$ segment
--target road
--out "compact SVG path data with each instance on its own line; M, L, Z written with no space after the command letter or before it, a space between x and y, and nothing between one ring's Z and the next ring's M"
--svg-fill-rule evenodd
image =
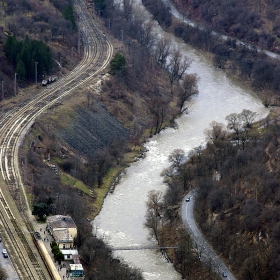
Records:
M222 279L235 280L236 279L225 264L219 257L206 240L200 231L195 222L193 212L195 200L195 190L193 190L187 194L183 200L182 204L181 209L182 220L192 238L194 246L196 252L199 256L202 261L206 263L211 264L216 273L221 276ZM224 271L227 275L227 277L223 277L222 274ZM187 202L185 198L190 197L190 201Z
M258 52L262 52L266 54L268 56L272 58L280 60L280 55L272 52L268 50L261 49L260 47L254 45L226 35L213 31L212 30L211 34L224 40L235 40L237 45L241 45L251 50L254 50ZM188 19L178 12L177 10L170 1L171 0L161 0L165 3L170 7L170 11L173 16L183 22L193 27L195 27L201 30L206 30L203 26Z
M88 81L94 81L97 77L107 66L112 58L113 48L109 41L95 25L91 16L87 15L85 4L80 0L74 0L74 7L75 11L79 17L78 25L80 30L84 48L83 57L79 65L68 74L63 77L59 77L58 81L52 84L47 88L41 90L30 98L23 101L15 105L14 108L4 113L0 117L0 164L2 179L0 175L0 218L3 229L4 245L10 253L9 255L20 279L51 279L43 263L33 242L33 229L30 218L31 213L25 192L25 188L21 177L19 161L19 147L23 138L23 134L27 132L26 127L31 126L38 115L63 98Z

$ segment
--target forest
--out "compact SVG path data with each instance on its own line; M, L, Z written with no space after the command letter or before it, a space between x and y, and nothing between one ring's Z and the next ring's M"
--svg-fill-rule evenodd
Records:
M279 257L279 247L278 243L279 237L279 166L278 162L279 146L279 122L268 119L254 124L255 113L244 109L240 114L231 114L226 117L227 126L213 121L205 133L207 143L206 147L197 147L185 156L182 150L175 150L170 157L171 167L162 173L168 186L168 191L164 198L164 202L169 209L180 203L184 195L194 187L196 191L195 202L196 220L205 235L213 246L229 265L238 279L278 279L280 274Z
M280 4L278 0L266 1L245 0L241 1L234 0L226 1L213 0L209 1L203 0L190 0L186 1L178 0L173 1L185 16L196 21L203 23L206 27L242 40L253 43L262 48L271 50L279 53L280 40L279 42L280 32Z
M24 80L35 81L35 68L37 68L37 76L41 77L44 73L48 75L52 67L52 56L50 48L41 41L31 40L27 37L23 41L19 41L14 37L9 36L6 41L4 46L5 54L10 63L15 67L15 70L19 77L19 80Z

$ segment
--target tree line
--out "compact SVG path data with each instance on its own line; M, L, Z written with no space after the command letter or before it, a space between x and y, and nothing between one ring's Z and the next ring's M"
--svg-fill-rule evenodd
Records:
M40 76L44 74L49 74L52 67L52 54L50 48L41 41L32 40L27 37L22 41L18 41L14 36L9 36L6 41L4 46L5 54L9 61L13 64L20 79L23 80L33 81L35 78L35 68L37 67L37 75Z
M279 30L280 22L279 9L280 7L278 1L270 1L268 4L261 1L253 4L247 0L241 2L236 0L228 1L205 1L195 0L185 4L183 1L176 1L182 13L195 21L197 20L201 21L208 27L222 33L256 44L262 48L279 51L279 43L277 39L280 35ZM267 25L271 25L272 29L268 30Z
M192 189L196 188L195 216L198 223L203 232L218 253L222 254L232 268L238 279L278 279L280 274L278 237L279 238L279 209L278 203L280 191L279 187L278 142L280 138L279 129L279 124L267 119L263 121L257 126L253 123L256 116L254 112L245 109L239 114L231 114L226 117L227 125L215 122L211 123L209 129L205 130L207 142L206 147L197 147L186 156L182 150L176 149L169 157L171 166L162 172L164 180L168 187L166 194L163 200L166 209L173 209L180 204L184 195Z
M279 102L272 98L272 91L278 98L280 82L279 75L280 63L278 60L274 60L268 57L265 53L257 52L254 48L250 50L246 46L238 45L235 40L230 40L224 41L218 39L211 34L211 30L208 29L202 30L183 24L177 24L174 28L174 34L177 36L182 38L185 42L205 51L213 53L213 65L217 67L221 68L234 75L236 75L248 81L255 90L262 91L268 91L263 100L265 107Z

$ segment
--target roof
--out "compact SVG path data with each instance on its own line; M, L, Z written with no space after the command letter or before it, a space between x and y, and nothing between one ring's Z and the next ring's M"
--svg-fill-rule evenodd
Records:
M71 271L78 270L83 270L82 264L69 264L70 268Z
M57 228L76 228L76 226L73 220L70 216L58 215L54 215L56 216L49 216L47 219L48 227L49 225L52 229Z
M60 251L61 251L63 255L78 255L78 250L74 249L60 249Z
M69 233L68 228L54 228L52 232L53 236L57 243L58 242L73 242L73 236Z

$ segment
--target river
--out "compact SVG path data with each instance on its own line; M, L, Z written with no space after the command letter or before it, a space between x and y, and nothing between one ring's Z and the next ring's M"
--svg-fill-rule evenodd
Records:
M193 148L205 143L204 129L209 128L210 121L215 121L225 123L225 117L232 113L240 113L244 108L258 113L258 118L266 117L269 109L265 109L256 94L242 87L226 77L224 72L212 66L210 61L202 54L174 38L174 43L192 59L192 63L188 73L196 73L199 77L199 94L191 99L188 103L188 113L177 119L178 129L166 129L149 140L145 145L148 151L145 158L132 164L126 171L121 181L117 186L113 194L108 194L101 211L93 223L95 233L112 247L122 247L156 245L154 241L149 239L147 228L143 226L145 219L147 195L150 190L166 190L160 175L163 169L169 166L168 156L175 149L182 149L187 153ZM173 266L154 250L134 250L132 251L115 251L114 255L125 263L142 271L144 278L149 280L162 279L181 279L180 275L174 270Z

